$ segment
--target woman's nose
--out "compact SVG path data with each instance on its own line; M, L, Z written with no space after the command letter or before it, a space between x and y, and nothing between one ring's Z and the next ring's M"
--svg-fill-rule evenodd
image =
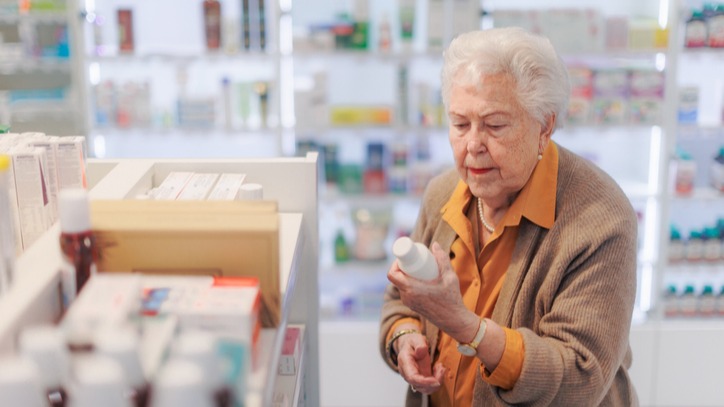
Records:
M480 153L485 151L485 145L482 139L479 135L470 135L467 144L468 151L471 153Z

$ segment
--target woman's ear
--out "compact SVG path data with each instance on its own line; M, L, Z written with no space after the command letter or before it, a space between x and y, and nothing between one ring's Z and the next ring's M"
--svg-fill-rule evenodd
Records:
M547 117L545 125L541 127L541 132L539 138L539 154L542 154L551 138L553 132L555 128L557 117L556 113L552 113L551 115Z

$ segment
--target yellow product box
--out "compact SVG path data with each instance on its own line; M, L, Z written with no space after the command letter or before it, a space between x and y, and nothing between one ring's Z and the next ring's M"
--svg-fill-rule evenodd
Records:
M262 296L262 309L260 318L264 327L274 327L279 323L281 302L279 270L279 219L276 202L270 201L243 202L239 201L211 201L91 200L91 220L99 249L98 272L131 272L160 275L201 275L235 277L255 277L259 279Z
M335 106L330 108L330 121L332 125L341 126L366 125L388 125L392 124L393 112L393 108L386 106Z

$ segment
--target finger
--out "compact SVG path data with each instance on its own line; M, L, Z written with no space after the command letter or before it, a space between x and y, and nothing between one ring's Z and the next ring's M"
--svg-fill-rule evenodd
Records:
M446 374L447 370L440 362L436 363L433 369L433 375L437 381L441 384L443 382L445 374Z
M431 248L441 274L446 270L451 268L449 254L442 249L438 242L433 242Z
M399 267L397 259L396 261L395 259L388 271L387 276L388 280L398 287L403 284L407 281L407 276L402 271Z

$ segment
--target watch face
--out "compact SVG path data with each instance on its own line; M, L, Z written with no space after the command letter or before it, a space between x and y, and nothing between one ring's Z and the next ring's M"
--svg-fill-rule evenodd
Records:
M458 344L457 348L459 352L465 356L475 356L477 353L476 349L475 349L470 346L466 344Z

